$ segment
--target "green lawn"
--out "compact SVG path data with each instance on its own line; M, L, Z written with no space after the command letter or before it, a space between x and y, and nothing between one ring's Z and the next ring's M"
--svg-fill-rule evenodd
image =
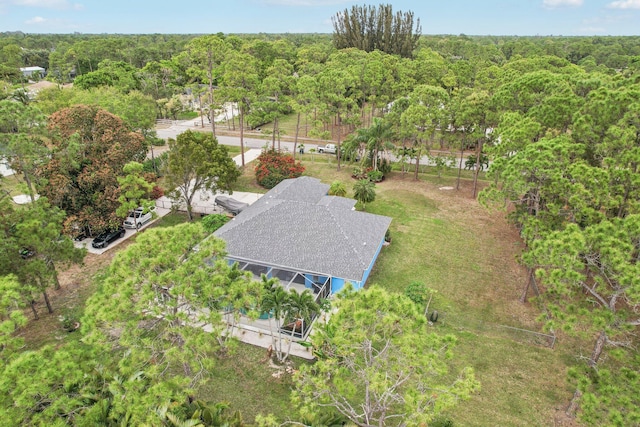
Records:
M2 189L8 191L11 197L18 195L23 194L28 194L28 190L26 184L16 175L9 175L11 176L1 177L1 183Z
M455 186L455 176L420 175L420 181L414 181L413 175L394 172L376 186L377 199L367 205L367 211L392 217L390 246L384 247L368 281L399 293L412 281L423 282L438 292L430 306L441 314L433 329L458 336L453 372L464 366L473 366L483 388L468 401L460 403L448 416L459 426L554 426L555 408L562 408L571 395L565 381L567 366L573 361L563 342L554 350L534 345L526 333L507 335L501 325L537 331L541 327L535 320L537 310L517 302L526 274L515 260L521 248L517 233L506 223L503 212L488 212L471 197L471 182L463 180L460 191L445 188ZM288 399L292 384L289 377L273 378L273 369L264 360L265 350L242 344L236 353L216 360L218 367L206 384L199 388L198 397L211 402L228 401L232 410L240 410L245 421L252 422L256 414L274 413L282 422L295 414ZM328 183L337 180L346 183L350 197L354 181L350 176L352 166L344 165L339 172L333 155L304 155L303 162L307 169L305 175L315 176ZM82 307L85 299L94 288L83 267L67 280L79 285L66 308ZM234 190L266 192L255 184L253 168L248 165ZM152 226L169 226L185 221L185 215L171 213ZM63 284L63 293L68 294L71 285ZM38 347L32 339L30 348ZM45 321L31 323L44 326ZM45 320L54 321L53 314Z
M438 292L431 306L440 312L439 320L433 327L437 331L458 336L454 370L471 365L482 384L481 390L468 401L460 403L448 416L459 426L552 426L556 407L561 407L571 393L565 383L567 362L571 360L565 348L558 346L555 350L535 345L527 333L508 334L501 325L539 332L540 326L535 320L536 312L531 306L519 304L518 299L525 275L515 261L521 247L517 235L505 221L501 212L488 212L471 199L471 181L463 181L460 191L440 189L455 185L455 173L438 178L434 175L421 175L419 182L413 181L413 175L394 172L384 182L377 185L377 200L367 205L367 211L392 217L391 234L393 243L383 249L368 283L381 285L393 292L402 292L411 281L422 281ZM227 400L233 408L242 410L245 420L250 420L258 413L273 413L283 420L292 413L288 400L289 380L272 378L270 369L261 360L265 350L242 346L237 357L221 360L215 378L199 391L202 397L212 401ZM354 181L350 176L351 166L344 166L337 172L334 156L304 155L305 175L315 176L328 183L337 180L343 181L351 192ZM246 170L239 183L243 191L257 191L252 170Z
M532 307L518 303L518 299L526 274L515 260L521 248L517 233L504 221L504 213L487 211L471 198L471 182L463 181L460 191L442 189L455 185L455 176L420 175L420 182L414 181L412 174L403 175L396 172L377 186L377 200L367 205L367 211L392 217L391 231L392 243L383 249L367 284L378 284L394 292L403 292L406 286L413 281L423 282L438 292L431 306L440 312L440 317L434 328L443 333L454 333L460 341L454 351L456 366L473 366L483 388L469 401L460 403L450 415L458 426L535 426L553 425L554 408L561 407L571 394L565 383L568 355L566 347L558 347L554 350L534 345L531 334L501 328L507 326L539 332L541 325L534 321L537 313ZM317 160L312 164L305 163L308 174L319 177L327 183L339 178L351 190L354 180L349 177L350 168L344 166L340 172Z

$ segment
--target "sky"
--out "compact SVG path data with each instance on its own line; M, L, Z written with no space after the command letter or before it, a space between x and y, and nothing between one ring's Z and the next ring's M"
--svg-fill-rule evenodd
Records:
M19 31L26 33L83 33L136 34L163 33L189 34L236 33L333 33L331 17L353 6L391 4L394 12L414 12L414 18L419 18L423 34L441 34L543 36L640 35L640 0L434 0L388 1L300 0L195 0L183 1L151 0L0 0L0 32Z

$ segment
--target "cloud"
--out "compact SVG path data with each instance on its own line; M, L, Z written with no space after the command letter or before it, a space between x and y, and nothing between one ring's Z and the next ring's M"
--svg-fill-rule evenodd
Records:
M14 0L9 2L16 6L32 7L37 8L54 9L58 9L63 10L72 8L77 10L83 8L82 4L75 3L73 4L66 0Z
M25 23L30 25L35 24L41 24L46 22L48 20L44 18L39 16L36 16L26 21L25 22Z
M550 8L565 7L563 6L577 7L582 6L584 0L543 0L543 7Z
M617 9L640 9L640 0L619 0L611 2L607 6L608 8Z
M582 27L579 29L579 33L583 35L604 34L607 32L606 28L602 27L596 27L593 26L589 27Z

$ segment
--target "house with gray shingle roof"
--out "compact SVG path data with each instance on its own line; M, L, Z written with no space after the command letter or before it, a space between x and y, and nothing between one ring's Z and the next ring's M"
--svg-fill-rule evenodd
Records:
M364 286L383 245L385 235L392 218L354 210L355 200L342 197L328 196L329 186L312 177L301 177L283 181L219 229L213 234L225 241L229 261L238 262L241 268L251 271L257 276L264 273L269 277L278 277L284 287L310 288L319 297L325 297L338 291L349 281L357 290Z

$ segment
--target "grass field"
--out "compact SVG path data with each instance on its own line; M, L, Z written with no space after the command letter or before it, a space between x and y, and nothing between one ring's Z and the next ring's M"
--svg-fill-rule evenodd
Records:
M392 243L381 252L368 283L380 285L394 292L402 292L409 283L419 280L438 292L431 306L440 312L440 320L433 327L444 333L453 333L460 339L455 350L457 366L473 366L482 385L481 391L469 401L460 403L449 416L459 426L537 426L570 425L563 417L561 409L573 392L565 385L567 363L572 361L565 348L560 346L554 350L533 344L530 334L521 331L510 337L501 326L507 326L538 332L542 326L535 321L538 312L530 306L519 303L518 298L526 278L525 272L515 261L522 247L517 232L506 223L503 212L489 212L471 198L471 181L463 181L460 191L441 189L455 186L455 176L421 176L417 183L412 175L395 172L376 186L376 201L367 205L367 211L392 217L391 231ZM316 176L329 183L336 179L345 182L350 190L354 181L349 177L349 167L338 171L324 163L305 163L309 175Z
M567 365L573 362L563 344L551 349L533 344L525 332L512 337L504 333L500 326L509 326L538 332L541 326L534 320L538 312L529 305L520 304L518 300L526 274L516 261L521 248L517 232L508 225L502 212L488 212L471 197L471 181L464 180L459 191L444 188L455 187L455 174L420 175L420 181L415 181L412 174L393 172L376 187L377 199L367 205L366 211L392 217L390 246L383 249L368 282L378 284L393 292L401 293L410 282L419 281L438 291L431 307L439 311L440 317L433 327L436 331L455 334L458 338L454 368L472 365L483 388L468 401L462 402L448 416L459 426L535 426L574 425L560 416L571 394L565 382ZM288 397L291 386L290 377L274 378L272 369L263 360L265 350L242 345L236 354L219 359L213 376L198 392L200 398L213 402L228 401L232 410L241 410L245 421L251 421L256 414L274 413L282 420L293 414ZM115 252L115 248L100 256L89 256L84 264L61 273L62 291L51 291L57 313L42 316L41 321L31 323L23 330L29 348L35 348L45 342L75 339L50 328L56 328L56 316L65 309L81 310L85 299L93 292L92 276L106 266ZM353 167L346 165L337 171L334 156L304 155L303 162L307 168L306 175L314 176L329 184L336 179L346 183L350 192L355 181L349 176ZM255 184L252 165L247 165L236 191L266 191ZM170 215L153 226L168 226L184 221L184 217Z

